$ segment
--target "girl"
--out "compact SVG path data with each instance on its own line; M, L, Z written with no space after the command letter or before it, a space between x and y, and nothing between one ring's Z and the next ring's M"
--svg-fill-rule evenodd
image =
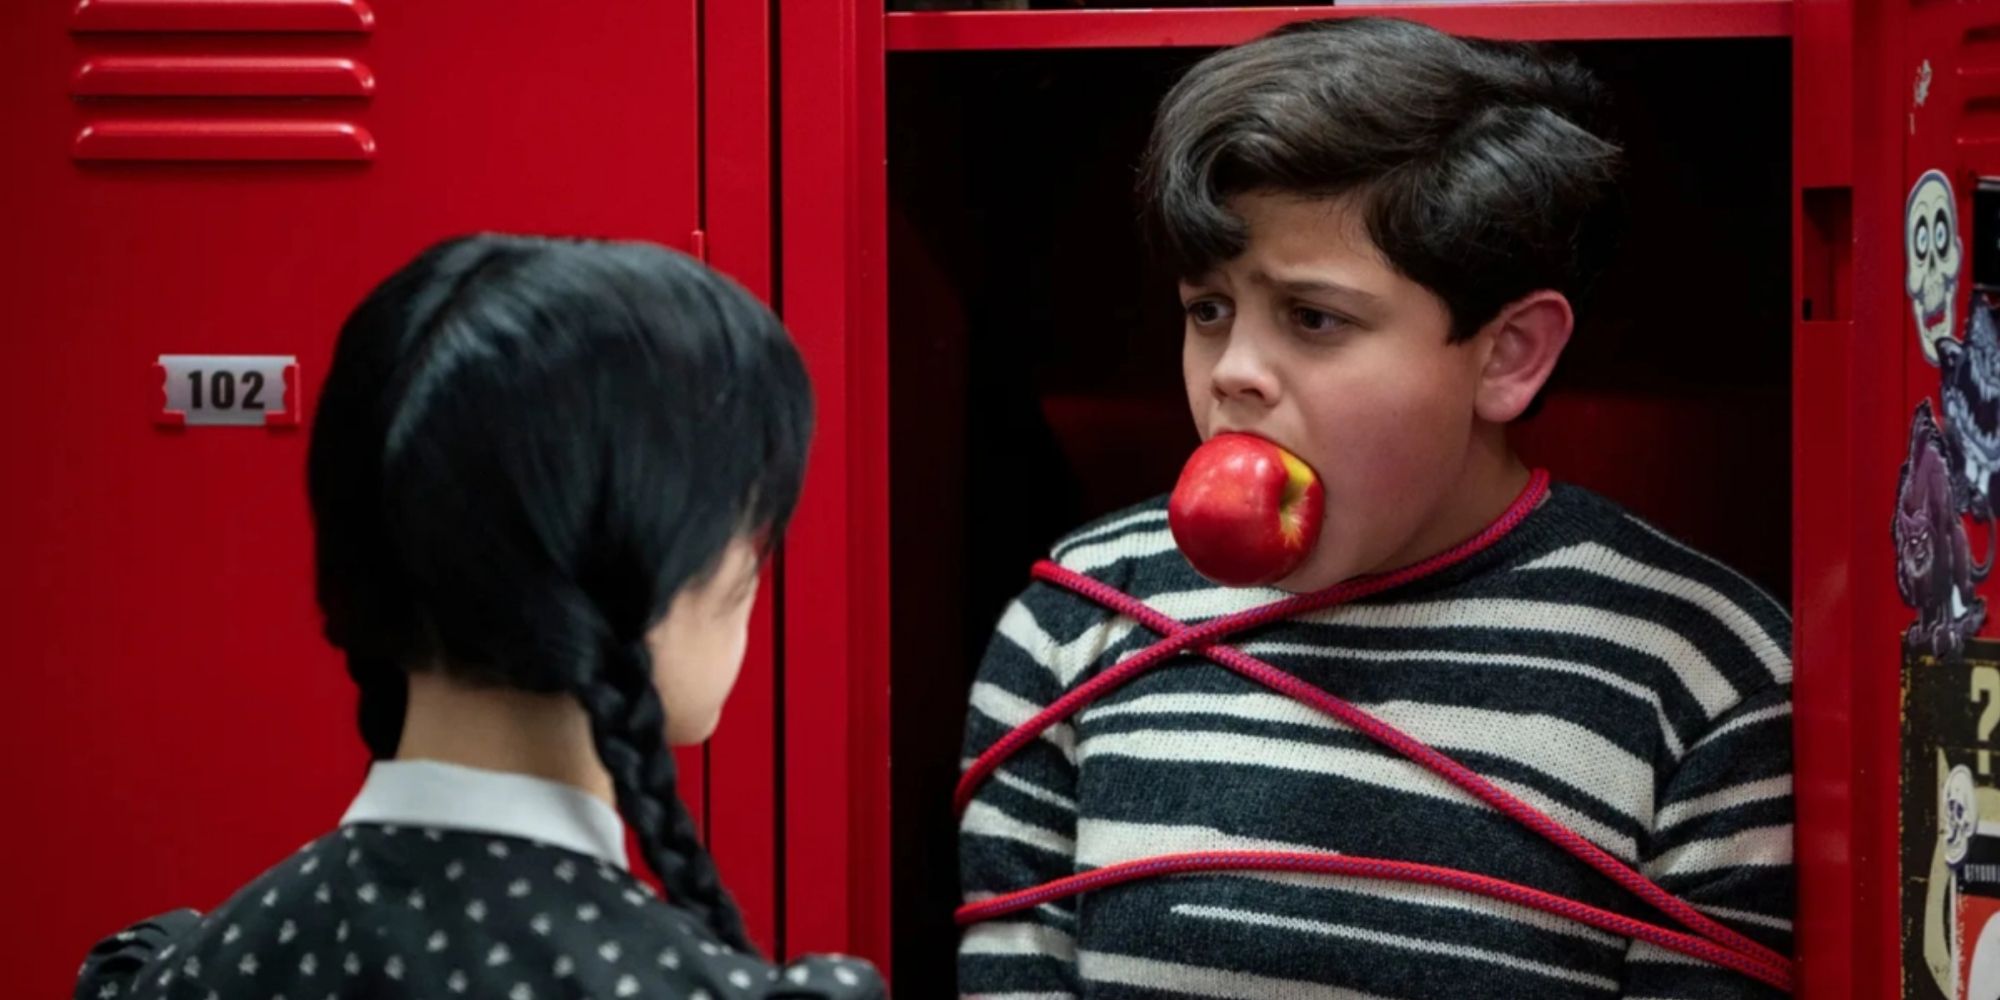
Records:
M885 991L865 963L821 958L778 970L759 960L677 793L673 745L708 738L741 664L761 558L778 540L799 491L811 422L810 390L799 357L776 318L743 290L682 255L642 244L479 236L435 246L374 290L343 326L313 428L308 472L325 630L359 688L359 730L376 762L338 830L308 845L203 918L184 910L146 921L95 948L81 971L76 997L211 998L564 997L869 998ZM665 901L626 871L624 817L669 896Z

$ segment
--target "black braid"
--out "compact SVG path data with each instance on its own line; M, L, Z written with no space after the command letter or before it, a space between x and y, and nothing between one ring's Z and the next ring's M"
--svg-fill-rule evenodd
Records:
M651 679L651 658L642 643L610 644L599 670L579 672L576 694L590 716L597 753L613 779L619 810L636 832L648 864L666 888L671 899L701 916L716 936L731 947L752 955L757 951L747 938L741 913L721 883L718 870L677 790L677 764L665 742L665 710Z

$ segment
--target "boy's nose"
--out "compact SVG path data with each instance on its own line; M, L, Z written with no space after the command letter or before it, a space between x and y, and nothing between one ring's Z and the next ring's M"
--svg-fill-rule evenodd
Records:
M1276 402L1279 396L1279 386L1275 368L1264 355L1249 332L1240 330L1232 333L1227 345L1211 373L1211 390L1219 402L1236 402L1267 406Z

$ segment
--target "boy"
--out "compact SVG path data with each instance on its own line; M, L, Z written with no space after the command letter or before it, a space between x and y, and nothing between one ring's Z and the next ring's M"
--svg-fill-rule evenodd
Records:
M1231 644L1371 713L1468 766L1729 927L1789 955L1792 901L1789 618L1745 580L1581 489L1558 485L1539 501L1505 430L1531 407L1572 332L1572 303L1600 267L1617 149L1590 131L1599 91L1582 69L1533 47L1461 40L1405 21L1352 20L1299 25L1202 61L1164 99L1145 158L1140 192L1152 237L1182 280L1185 388L1202 437L1242 430L1279 442L1319 471L1327 493L1322 541L1279 589L1299 594L1425 562L1534 503L1490 548L1399 587L1234 636ZM1116 688L1022 749L981 785L962 818L960 862L968 903L1135 858L1210 850L1330 852L1475 871L1671 927L1671 922L1530 830L1342 724L1188 653ZM1779 995L1751 977L1485 896L1391 881L1224 872L1132 881L970 926L960 949L961 993L997 997L1733 998ZM1159 638L1067 590L1037 583L1008 608L981 667L968 724L968 760L1062 695ZM1054 560L1191 624L1269 602L1280 592L1218 587L1197 575L1173 545L1162 499L1089 526L1055 546Z

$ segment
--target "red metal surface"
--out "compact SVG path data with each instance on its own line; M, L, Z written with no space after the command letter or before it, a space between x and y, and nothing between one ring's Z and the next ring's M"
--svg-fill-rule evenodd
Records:
M376 17L366 0L78 0L70 20L72 31L103 32L266 31L356 33L373 30Z
M786 558L784 721L785 825L796 832L784 842L787 947L795 952L842 948L888 966L889 835L888 732L888 512L886 284L886 195L881 8L880 0L781 0L779 7L781 282L782 310L802 346L819 396L819 429L804 496Z
M771 29L767 3L707 3L703 19L704 99L702 169L705 194L700 241L708 262L769 302L773 294ZM776 652L779 638L773 573L767 573L752 623L750 650L721 727L710 744L709 842L728 885L743 909L750 937L772 954L780 949L777 872L779 844Z
M1853 837L1852 682L1857 621L1853 612L1851 539L1860 534L1854 468L1854 417L1847 400L1857 354L1854 308L1854 86L1850 0L1800 0L1794 53L1794 126L1793 431L1792 458L1794 658L1796 857L1800 885L1795 944L1801 997L1854 997L1855 967L1865 949L1856 948ZM1808 318L1804 303L1810 297L1815 311Z
M1903 606L1894 586L1894 559L1887 525L1892 523L1896 476L1911 415L1903 379L1907 368L1907 303L1902 294L1902 212L1907 190L1902 143L1887 137L1907 135L1911 81L1903 79L1902 39L1907 11L1901 2L1856 4L1852 58L1856 83L1855 170L1856 307L1853 366L1848 407L1854 466L1850 483L1853 518L1848 530L1852 632L1845 637L1853 659L1849 665L1852 827L1855 903L1853 938L1854 996L1897 996L1900 964L1897 876L1899 711L1899 635L1915 614Z
M219 56L193 57L109 55L87 59L78 68L72 80L71 94L82 97L335 97L366 98L374 92L374 75L363 63L351 58L324 56Z
M135 39L70 35L68 4L12 4L0 42L8 141L0 166L0 209L15 249L0 273L0 298L8 303L7 389L0 393L0 453L8 458L0 504L0 626L8 636L9 694L0 748L16 820L7 840L7 882L23 900L0 924L15 966L10 996L64 997L84 948L125 923L176 905L208 906L336 821L360 779L364 755L352 725L353 686L321 638L312 593L302 434L154 425L161 353L296 354L310 406L340 319L370 286L432 240L473 230L548 231L646 238L681 246L698 223L696 71L693 0L616 0L565 8L562 18L501 18L477 0L433 0L385 9L373 35L254 39L266 53L365 57L384 82L371 102L342 111L382 143L372 166L238 163L77 165L69 144L97 110L71 100L67 88L79 60L129 50ZM175 99L174 117L226 117L230 100ZM224 39L177 37L175 54L201 55Z
M1855 36L1869 41L1852 49L1856 88L1856 370L1862 372L1848 406L1854 422L1858 522L1851 580L1857 631L1852 640L1853 805L1856 893L1854 975L1857 995L1893 995L1901 967L1898 855L1902 821L1898 791L1900 740L1899 637L1915 616L1894 591L1891 553L1880 525L1888 523L1910 415L1921 401L1939 397L1939 370L1923 358L1904 290L1903 234L1905 197L1918 177L1932 168L1945 172L1957 197L1961 239L1968 258L1974 253L1969 207L1977 177L2000 174L2000 142L1995 142L1992 83L2000 66L2000 5L1991 2L1944 5L1890 0L1877 4L1857 4ZM1957 292L1957 318L1964 323L1972 278L1969 258ZM1989 615L1984 634L1995 634L1997 622Z
M1900 682L1900 632L1915 615L1899 600L1889 528L1913 400L1908 394L1909 350L1915 347L1903 292L1902 216L1907 188L1903 144L1911 129L1913 78L1905 74L1904 34L1909 11L1904 0L1850 4L1850 34L1829 33L1830 51L1808 57L1825 79L1801 79L1801 101L1824 90L1837 102L1842 84L1852 80L1850 124L1821 136L1800 136L1801 171L1820 170L1805 159L1851 160L1853 199L1853 310L1851 322L1802 323L1796 331L1799 454L1816 459L1818 474L1802 474L1797 489L1801 589L1795 596L1801 643L1799 753L1805 764L1802 822L1847 822L1845 828L1803 830L1801 881L1852 879L1806 889L1804 902L1839 913L1839 887L1848 885L1852 907L1846 929L1816 912L1803 912L1801 947L1809 959L1808 984L1824 973L1828 996L1899 996L1900 964L1897 867ZM1843 456L1804 440L1829 428L1832 440L1845 442ZM1847 836L1847 859L1832 856L1841 832ZM1843 959L1852 978L1849 991L1840 992Z
M364 162L374 159L376 142L368 128L351 121L255 121L179 119L175 120L116 120L93 122L82 126L73 144L73 156L80 161Z
M1792 33L1793 0L1583 0L1579 2L1547 2L1425 5L1359 5L1153 10L901 12L887 15L887 47L892 51L1144 47L1212 47L1240 43L1290 22L1304 19L1376 15L1415 19L1458 34L1537 40L1586 40L1784 36Z

